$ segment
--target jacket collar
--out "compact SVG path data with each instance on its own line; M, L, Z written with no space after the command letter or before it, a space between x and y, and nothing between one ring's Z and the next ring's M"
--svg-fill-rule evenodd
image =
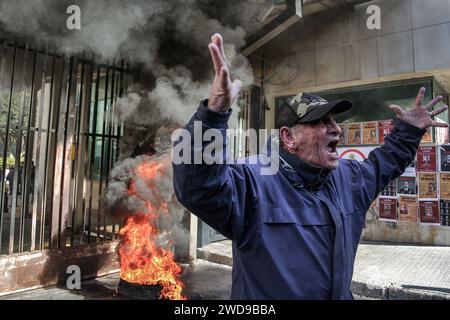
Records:
M280 167L285 174L293 183L294 186L300 186L310 190L317 190L321 188L325 183L329 181L330 177L331 170L324 168L315 166L304 161L297 156L288 152L284 148L280 146L279 150L280 158Z

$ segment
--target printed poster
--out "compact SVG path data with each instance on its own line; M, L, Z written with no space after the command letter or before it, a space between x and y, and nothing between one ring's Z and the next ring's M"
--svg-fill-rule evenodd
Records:
M441 225L448 226L450 226L450 200L440 200L440 219Z
M379 200L379 219L382 220L396 220L397 218L397 199L395 198L390 198L380 197Z
M421 143L431 143L433 142L432 135L432 127L429 127L427 130L427 131L422 138Z
M348 126L348 132L347 136L348 144L351 145L358 145L362 144L361 129L361 123L349 123Z
M440 153L440 170L443 171L450 172L450 145L441 145L439 146L438 146Z
M437 180L436 173L418 173L419 191L419 198L437 198Z
M434 128L435 132L435 136L436 142L438 144L447 144L450 142L449 139L449 129L444 127L436 127ZM446 123L446 122L438 118L435 118L435 120L442 123Z
M394 127L393 126L393 120L384 120L382 121L378 121L378 128L379 144L384 144L384 141L385 137L391 133Z
M403 175L408 176L414 176L416 175L417 159L415 158L413 162L406 168L403 174Z
M439 205L438 201L419 201L420 222L423 223L434 223L438 224L440 223L439 218L439 211L438 207Z
M450 199L450 172L444 172L440 173L440 198L446 199Z
M419 146L419 148L417 154L417 171L420 172L436 172L436 146Z
M399 201L399 220L403 221L416 222L418 221L418 210L417 199L416 197L400 196Z
M344 145L348 144L347 143L347 132L348 128L346 123L340 123L342 124L338 124L341 129L341 132L339 138L339 144Z
M416 180L415 176L400 176L398 179L398 189L397 193L399 194L410 195L415 195L416 193Z
M391 180L388 185L380 194L382 196L396 196L397 194L397 179L393 180Z
M337 148L338 153L340 158L343 159L362 161L368 158L368 156L376 147L360 147L354 146L356 147L349 147Z
M363 144L378 144L377 131L377 123L376 121L374 122L365 122L362 124L363 130Z

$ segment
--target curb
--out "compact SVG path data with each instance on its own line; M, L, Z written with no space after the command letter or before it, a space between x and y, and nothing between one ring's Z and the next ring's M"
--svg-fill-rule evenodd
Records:
M382 286L375 284L369 284L365 282L357 281L353 280L351 286L352 293L364 297L382 300L450 300L450 290L443 289L443 291L433 290L433 288L419 287L414 287L408 288L408 286L397 285L392 283L388 286Z

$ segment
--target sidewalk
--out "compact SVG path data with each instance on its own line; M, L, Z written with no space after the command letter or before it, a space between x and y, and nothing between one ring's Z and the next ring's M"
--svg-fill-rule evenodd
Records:
M378 243L363 243L359 245L355 266L352 287L355 299L396 300L425 299L450 299L450 247L409 246ZM208 245L198 250L198 259L193 266L185 266L183 280L186 284L184 294L191 300L204 299L221 300L230 298L231 282L231 271L232 257L230 241L220 241ZM38 289L0 297L0 299L37 300L45 299L76 300L80 299L93 300L99 299L103 300L118 299L116 291L119 280L118 273L82 282L81 290L69 290L63 286Z
M193 266L184 266L185 271L182 279L185 284L185 288L182 293L190 300L224 300L229 299L231 290L231 267L222 264L218 264L203 260L197 260ZM119 281L119 274L115 273L110 275L104 276L89 280L82 281L80 290L70 290L66 287L62 285L26 291L8 295L0 296L0 300L119 300L120 298L117 294L117 289Z
M398 300L409 299L450 299L450 247L417 246L379 243L364 242L359 245L355 265L352 286L353 295L363 298ZM231 265L232 261L230 241L212 243L198 250L199 258L219 263Z

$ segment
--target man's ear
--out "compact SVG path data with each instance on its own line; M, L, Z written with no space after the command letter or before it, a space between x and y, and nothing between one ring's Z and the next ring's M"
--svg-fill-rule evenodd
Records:
M294 152L297 148L297 144L296 144L294 135L293 134L293 130L290 128L285 126L280 128L280 139L282 142L282 146L290 152Z

